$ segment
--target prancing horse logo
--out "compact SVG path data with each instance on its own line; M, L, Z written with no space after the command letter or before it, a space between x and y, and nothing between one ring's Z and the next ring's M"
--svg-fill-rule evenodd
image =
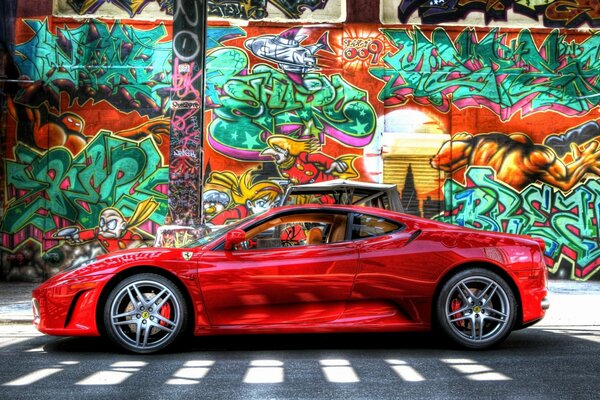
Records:
M193 252L183 252L182 254L184 259L187 261L190 260L193 255Z

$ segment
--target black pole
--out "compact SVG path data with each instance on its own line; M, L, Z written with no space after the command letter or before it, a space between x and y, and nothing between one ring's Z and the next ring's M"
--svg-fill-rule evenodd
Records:
M175 0L173 22L173 80L171 100L171 121L169 175L169 216L172 223L191 225L202 223L202 200L204 128L204 95L207 17L206 0Z

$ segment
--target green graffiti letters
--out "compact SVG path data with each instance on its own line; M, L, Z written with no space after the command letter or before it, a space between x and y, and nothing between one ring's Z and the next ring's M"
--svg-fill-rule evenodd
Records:
M36 152L19 143L15 150L15 161L6 161L7 172L8 206L1 229L3 233L14 234L29 226L33 226L45 233L57 229L55 217L69 224L77 223L84 228L91 228L96 226L100 212L107 207L119 208L125 214L134 210L139 202L151 197L162 203L150 219L158 223L162 223L166 210L166 194L161 192L160 185L167 181L168 168L164 166L160 153L150 138L145 139L138 143L117 137L102 131L74 159L68 150L61 148L54 148L42 154Z
M502 182L495 180L494 170L488 168L472 167L467 172L465 185L447 179L444 186L446 213L436 219L446 222L477 229L529 235L545 239L547 263L551 265L551 272L557 272L560 262L566 262L572 266L571 274L573 279L587 280L600 270L600 231L597 226L600 215L600 179L591 179L578 186L568 194L544 184L538 185L530 185L521 192L516 191Z
M46 87L54 96L47 100L57 100L59 92L67 92L73 101L77 98L81 104L90 99L97 101L106 100L120 110L125 112L136 111L143 115L157 116L165 113L171 82L171 41L163 41L167 36L166 27L161 23L148 30L140 29L115 21L110 28L107 23L92 19L75 28L58 28L56 36L50 32L47 21L25 20L26 25L35 33L32 39L16 46L17 54L15 61L21 74L35 81L43 81ZM21 90L16 100L30 105L39 100L26 90Z
M534 111L554 110L567 115L583 115L600 104L600 81L596 72L600 67L600 59L597 55L597 50L600 45L600 32L594 32L580 43L569 41L556 30L548 34L541 46L537 46L530 30L522 30L515 39L510 40L498 29L489 30L480 40L474 28L466 28L453 41L444 29L438 28L432 31L430 40L416 27L412 29L383 29L384 34L398 50L383 57L386 66L372 68L369 73L387 83L378 96L382 101L391 106L405 103L410 95L418 103L431 105L444 112L448 111L451 103L460 108L485 106L499 115L502 120L508 120L518 111L525 115Z
M302 86L295 83L284 73L265 64L257 65L250 74L242 74L248 67L248 58L243 51L231 48L220 48L211 53L207 60L207 104L213 108L214 118L208 127L208 138L213 148L230 157L248 160L257 160L261 151L266 148L266 139L273 134L300 135L311 121L319 133L330 136L349 146L362 147L371 141L376 124L376 114L367 100L367 93L349 84L339 75L326 76L315 73L304 74Z

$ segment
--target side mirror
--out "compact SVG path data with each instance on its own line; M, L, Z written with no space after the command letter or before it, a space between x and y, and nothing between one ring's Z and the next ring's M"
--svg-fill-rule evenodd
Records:
M241 243L245 241L246 239L245 233L243 230L239 229L234 229L226 233L224 249L227 250L232 250L236 245Z

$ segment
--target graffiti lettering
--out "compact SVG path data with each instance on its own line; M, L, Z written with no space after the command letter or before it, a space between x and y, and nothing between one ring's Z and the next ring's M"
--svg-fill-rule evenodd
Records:
M172 101L172 109L199 109L200 105L199 101Z
M170 56L170 43L161 41L167 36L167 30L162 22L147 31L115 21L111 28L107 23L97 20L90 20L74 29L58 28L55 36L49 30L47 21L25 20L24 22L35 34L33 39L16 46L19 56L14 59L20 73L35 81L44 82L44 92L24 88L17 94L15 101L32 106L38 106L46 100L55 108L60 108L58 103L59 93L68 93L72 99L82 104L91 99L95 102L106 101L123 112L137 111L140 115L159 116L165 113L168 100L168 89L171 85Z
M552 31L539 48L529 30L522 30L515 39L509 40L496 29L492 29L480 40L473 29L466 29L453 41L443 29L434 29L429 40L419 28L409 29L385 29L384 33L398 50L383 57L386 67L375 67L370 70L371 74L387 83L378 96L389 106L404 104L410 95L418 104L429 104L444 112L449 110L450 102L460 108L485 106L499 115L502 120L508 120L518 112L527 115L535 111L553 110L566 115L584 115L600 104L600 96L596 96L600 88L600 84L595 77L600 61L596 54L600 41L600 32L595 32L580 44L569 42L557 31Z
M259 155L266 147L266 139L273 134L300 135L312 120L316 134L322 142L325 134L349 146L362 147L371 142L376 122L376 115L370 104L366 101L367 93L351 85L338 75L328 77L314 73L307 73L304 78L304 85L295 84L286 74L267 65L257 65L250 74L244 74L248 67L248 60L243 50L224 48L212 52L207 65L207 87L212 87L207 92L215 117L209 125L208 140L214 149L226 155L242 160L268 160Z
M589 180L566 194L545 184L529 186L519 193L502 182L496 180L493 169L473 167L467 171L466 185L462 185L452 180L447 180L444 185L446 213L436 219L446 222L477 229L528 235L544 239L546 246L546 262L551 268L551 272L556 273L561 262L566 262L572 266L571 277L577 280L588 280L600 270L600 232L597 221L600 217L600 179Z
M298 19L302 14L304 10L308 9L314 11L320 9L324 9L327 4L327 0L269 0L289 18Z
M130 17L141 14L143 10L149 3L158 2L161 11L164 11L168 15L172 15L177 12L177 6L175 6L175 0L150 0L134 1L112 0L58 0L66 3L79 15L101 13L99 10L104 4L112 4L128 13ZM268 17L267 6L267 0L208 0L206 4L208 10L208 14L212 17L244 19L245 20L256 20ZM301 17L305 10L314 11L318 9L323 9L327 4L328 0L270 0L278 8L289 18L297 19Z
M344 55L345 59L352 61L356 59L363 60L367 60L372 64L377 64L379 61L380 55L384 48L383 44L380 40L368 38L369 39L356 38L354 39L344 39L343 43L344 45Z
M122 210L133 210L140 200L152 197L163 202L162 207L150 218L157 224L162 223L166 209L166 193L159 191L159 184L166 181L167 168L162 165L162 156L151 139L147 138L139 142L134 142L113 136L106 132L101 132L73 159L71 153L63 148L53 148L42 155L21 144L15 148L15 161L7 160L7 187L9 187L8 207L0 229L5 234L12 234L25 240L27 236L20 237L19 233L34 228L45 233L76 222L84 228L91 228L96 225L101 211L106 208L113 207ZM54 199L49 204L46 199ZM54 218L46 218L50 214Z
M208 15L223 18L235 18L247 20L254 19L261 19L267 16L266 4L267 4L266 0L247 0L242 2L238 0L216 0L208 2Z
M593 27L600 27L600 2L593 0L558 0L548 5L544 14L544 22L546 26L553 27L565 27L572 28L584 25L586 23Z
M173 153L178 157L186 157L193 158L193 159L197 158L197 154L195 153L191 150L182 149L178 149Z
M446 22L455 22L465 19L471 12L484 12L486 24L490 24L493 21L506 21L508 17L508 11L512 9L515 12L529 17L534 20L538 20L539 16L543 16L544 25L548 27L565 28L576 28L588 24L592 27L600 26L600 3L596 0L459 0L401 0L398 9L398 17L401 22L406 23L416 10L423 23L428 24L436 24Z

